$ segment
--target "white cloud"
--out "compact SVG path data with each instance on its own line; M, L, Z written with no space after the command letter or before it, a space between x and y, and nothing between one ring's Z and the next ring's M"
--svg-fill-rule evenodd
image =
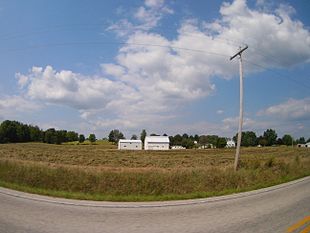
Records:
M9 119L14 118L18 115L16 114L25 113L30 113L39 110L41 106L21 96L11 95L13 96L2 96L0 100L0 119Z
M134 19L139 21L139 23L135 25L130 22L126 19L122 19L108 27L107 30L111 30L117 32L118 36L122 37L130 35L134 31L140 30L143 31L148 31L157 26L158 26L158 23L165 15L174 13L174 11L165 4L163 0L146 0L143 6L138 7L133 15Z
M279 119L280 118L288 120L310 120L310 98L306 98L302 99L298 99L300 100L294 99L290 99L287 101L283 103L277 105L271 106L264 110L259 111L258 114L260 116L270 116L275 117Z
M300 21L294 19L285 10L283 6L272 12L249 9L245 0L236 0L231 3L224 3L220 10L221 17L211 22L205 22L193 19L183 21L174 39L168 39L161 35L151 31L165 15L174 12L162 1L149 0L135 12L133 21L124 19L108 28L117 32L126 41L120 48L114 63L100 64L104 75L92 76L83 75L67 70L56 71L50 66L44 67L35 67L27 74L17 74L20 86L31 99L50 103L66 105L78 109L83 119L98 127L121 126L125 128L142 128L148 125L166 127L161 123L172 119L179 114L179 108L201 98L214 94L216 89L213 83L214 78L230 78L238 72L236 61L230 62L228 57L236 52L240 41L247 43L250 49L245 52L245 59L251 62L264 65L268 68L277 67L285 67L309 61L310 57L310 33ZM236 119L228 118L223 121L226 132L235 130ZM252 119L245 119L244 127L256 126L262 127L268 124L257 123ZM247 63L246 72L256 72L258 67L252 67ZM270 58L277 57L277 62L267 59L262 54ZM272 110L266 110L266 114Z

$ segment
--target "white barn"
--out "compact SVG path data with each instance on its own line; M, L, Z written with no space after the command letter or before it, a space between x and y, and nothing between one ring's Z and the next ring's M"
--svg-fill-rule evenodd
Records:
M118 149L121 150L142 150L142 141L140 140L132 140L120 139L118 143Z
M170 144L169 137L167 136L147 136L145 137L144 148L146 150L169 150L169 142Z

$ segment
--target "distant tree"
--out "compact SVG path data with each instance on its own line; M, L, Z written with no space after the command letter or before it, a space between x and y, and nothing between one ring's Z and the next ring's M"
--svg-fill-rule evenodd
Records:
M56 144L57 138L56 134L56 130L53 128L49 128L51 129L47 129L44 134L44 142L47 143L52 144Z
M218 139L216 145L217 148L224 148L227 144L226 138L222 137L218 137Z
M300 137L296 142L298 144L305 144L306 142L305 138L304 137Z
M310 138L308 138L307 142L306 140L307 143L310 142Z
M178 134L174 136L172 141L173 141L172 145L181 145L182 143L182 139L183 139L181 135L179 134Z
M267 142L267 146L270 146L275 144L277 139L277 135L275 130L271 129L267 129L264 133L263 136L266 140Z
M276 144L279 145L283 145L283 143L282 138L278 138Z
M163 135L164 136L168 136L165 132Z
M207 145L208 143L208 139L206 135L202 135L200 136L198 141L200 145Z
M2 136L1 140L3 143L16 142L18 142L17 130L17 126L18 122L14 121L13 121L5 120L7 121L3 121L0 126L1 138Z
M110 142L117 143L119 143L117 142L121 139L124 139L125 138L122 132L121 132L117 129L115 129L110 132L108 137Z
M261 135L258 139L258 144L262 146L266 146L268 142L267 142L266 138L265 138L262 136Z
M91 143L94 143L96 141L96 137L95 134L90 134L88 138Z
M66 134L66 139L68 142L77 141L78 141L79 137L78 138L78 133L77 133L73 131L68 131Z
M291 135L286 134L286 136L285 134L282 138L283 145L287 145L288 146L293 144L293 139Z
M255 133L256 132L250 131L245 131L247 132L242 132L241 145L242 146L248 147L251 146L256 146L257 144L257 137ZM237 138L238 134L236 134L233 138L233 139L237 144Z
M182 135L182 138L188 139L189 137L189 135L185 133Z
M137 140L138 139L137 135L133 134L131 138L131 140Z
M140 138L143 144L144 144L145 137L147 136L147 133L145 129L143 129L140 135Z
M82 134L80 134L79 137L79 143L83 143L85 140L85 136Z
M30 140L30 141L35 142L39 142L43 140L43 135L42 135L43 133L38 126L29 126Z
M150 136L160 136L160 135L153 133L151 133Z
M194 136L194 140L198 142L199 141L199 137L196 133Z
M57 130L56 133L56 144L60 144L64 142L67 142L68 141L66 135L67 137L67 131L65 130Z

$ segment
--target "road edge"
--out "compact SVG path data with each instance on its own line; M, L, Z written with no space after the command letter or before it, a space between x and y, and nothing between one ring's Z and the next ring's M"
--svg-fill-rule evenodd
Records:
M120 202L98 201L80 200L68 199L56 197L52 197L18 191L2 187L0 187L0 195L4 195L13 197L18 198L30 200L39 202L43 202L53 204L65 205L74 206L91 207L112 208L143 208L166 207L181 206L202 204L218 202L228 200L238 199L242 198L270 192L289 187L293 185L302 183L303 182L310 182L310 175L302 178L292 181L269 187L256 190L221 196L212 197L196 199L169 201L140 202Z

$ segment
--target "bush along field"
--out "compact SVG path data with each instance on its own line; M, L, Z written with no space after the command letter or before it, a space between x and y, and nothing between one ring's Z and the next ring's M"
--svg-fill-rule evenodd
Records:
M74 145L53 145L38 143L26 143L22 144L0 144L0 185L6 187L34 193L80 199L120 201L143 201L170 200L207 197L256 189L273 185L310 175L310 150L306 148L278 147L252 148L243 148L241 152L240 168L237 173L233 171L233 163L235 151L231 149L220 149L169 151L122 151L111 149L111 145L101 144L88 146Z

